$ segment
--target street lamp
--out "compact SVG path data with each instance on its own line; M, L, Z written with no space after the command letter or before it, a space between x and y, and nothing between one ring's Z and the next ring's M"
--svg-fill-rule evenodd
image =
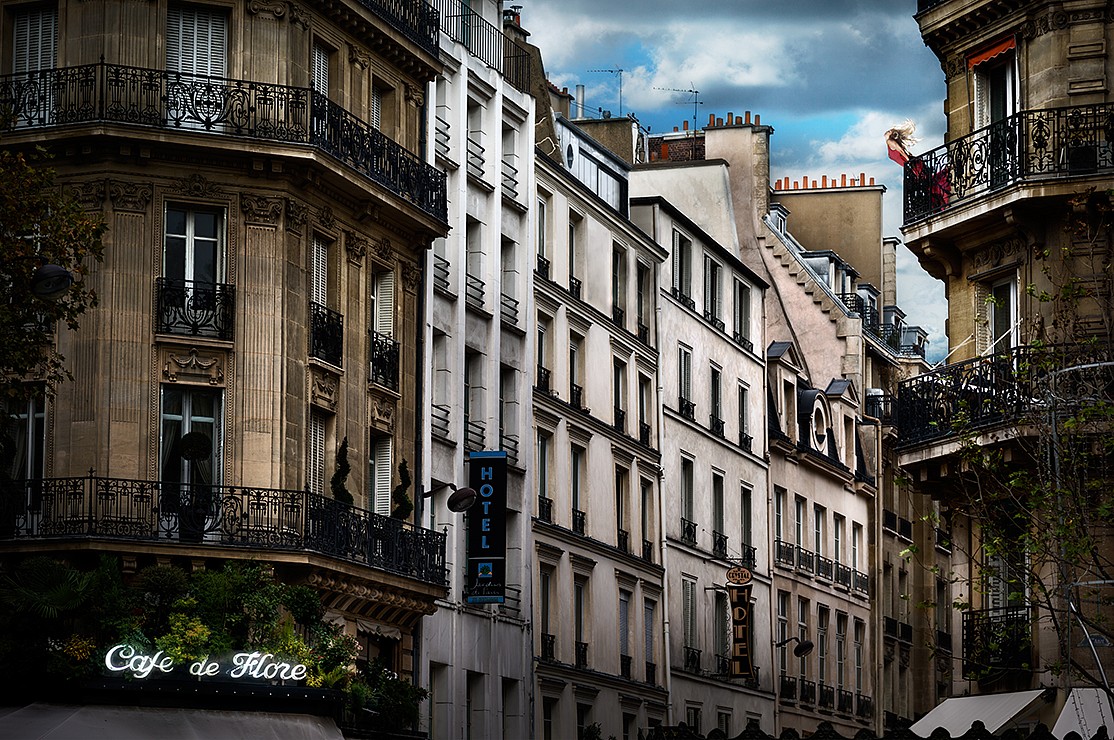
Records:
M62 297L74 282L74 277L69 271L59 265L51 264L42 264L33 273L30 284L33 295L44 300L55 301Z
M794 656L800 658L808 655L814 650L814 644L811 640L805 639L803 640L797 636L792 636L773 644L775 648L785 647L788 643L796 641L798 643L792 650Z

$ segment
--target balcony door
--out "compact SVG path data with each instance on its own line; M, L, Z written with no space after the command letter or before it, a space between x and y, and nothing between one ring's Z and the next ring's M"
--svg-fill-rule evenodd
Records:
M227 113L227 93L222 89L224 82L217 82L215 89L209 80L196 78L223 78L227 77L228 51L228 19L226 13L201 8L170 5L167 12L166 49L166 69L171 78L167 83L167 116L170 124L184 128L211 130L220 123Z
M971 59L975 96L975 128L980 130L986 128L987 161L989 185L995 187L1010 181L1015 174L1016 162L1017 132L1011 118L1016 111L1016 58L1013 51L1013 43L1010 39Z
M222 452L221 424L223 392L219 389L183 386L164 386L162 390L161 407L159 479L162 487L161 514L163 518L162 527L185 541L199 541L208 536L216 536L219 525L220 498L215 489L220 483Z
M173 281L187 281L198 288L211 289L223 281L223 257L222 253L223 213L220 209L198 209L181 206L167 206L166 217L163 276Z
M51 122L53 107L52 87L47 76L37 73L55 68L57 48L57 10L53 8L37 8L37 9L15 12L13 19L13 48L12 71L16 76L12 84L24 88L18 97L22 102L22 110L13 113L24 122L34 125L44 125Z
M1016 280L1013 277L997 282L990 286L990 293L987 303L987 317L990 334L990 345L987 354L1008 353L1017 345L1017 289Z

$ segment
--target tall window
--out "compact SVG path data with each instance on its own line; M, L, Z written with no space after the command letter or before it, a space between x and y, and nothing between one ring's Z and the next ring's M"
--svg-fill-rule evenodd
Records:
M814 505L814 550L818 556L823 556L825 549L825 537L826 509L819 505Z
M810 609L808 600L803 598L798 598L798 607L797 611L798 621L798 625L797 636L799 641L798 644L803 644L808 638L808 620ZM799 656L799 661L798 672L802 679L806 677L807 673L807 656Z
M862 540L863 530L862 525L853 522L852 527L852 533L851 552L850 567L856 570L859 570L859 553Z
M311 82L314 92L328 96L330 91L331 69L331 63L333 51L319 40L315 40L312 47L311 72Z
M750 340L751 306L751 290L749 286L737 278L734 282L734 337L736 341Z
M160 479L165 482L216 484L220 482L222 443L221 433L222 390L184 386L163 386L161 406L161 462ZM184 444L181 440L190 434ZM207 451L207 455L199 454Z
M329 299L329 257L330 245L328 241L315 234L311 246L311 272L310 301L321 306L327 306Z
M371 289L369 297L371 322L374 332L384 337L394 338L395 300L395 276L393 270L381 270L373 274L370 281Z
M574 334L570 335L569 354L569 371L570 383L574 386L583 386L582 369L583 358L582 356L583 338L578 335ZM583 398L579 399L583 404Z
M689 521L694 521L694 462L689 458L683 457L681 464L681 487L682 509L682 516Z
M227 77L227 16L222 12L195 7L177 6L171 5L167 11L166 64L167 71L193 75L220 77Z
M317 411L310 411L307 439L307 486L312 493L323 495L325 491L326 439L326 420L323 414Z
M672 285L674 292L686 296L691 296L692 268L691 264L692 250L692 241L677 231L673 231L672 269Z
M715 533L724 534L726 529L725 520L724 477L720 472L712 471L713 526Z
M989 314L988 321L991 333L989 350L994 353L1010 351L1016 344L1017 305L1016 280L1012 278L993 284L990 289L990 295L987 304Z
M653 392L650 378L639 373L638 382L638 404L639 424L649 425L652 412L653 396Z
M800 497L795 497L795 543L798 547L802 547L804 543L804 533L806 524L805 520L806 510L805 500Z
M855 619L854 624L854 669L855 673L854 680L855 692L861 694L864 690L864 652L865 630L865 623L859 619Z
M539 591L539 607L540 627L542 635L550 635L554 634L551 624L551 599L553 572L551 568L543 566L540 570Z
M389 515L394 507L391 497L393 488L392 483L393 472L392 445L392 438L388 436L382 436L376 435L371 438L369 459L370 471L369 480L372 488L369 498L375 512L382 515Z
M631 593L625 590L619 589L619 636L619 653L622 657L631 655L630 648L630 624L629 615L630 609Z
M719 368L712 366L710 369L710 412L713 425L723 426L719 423L723 421L722 398L722 374Z
M536 446L537 448L537 457L536 462L538 495L542 498L548 498L549 447L550 443L550 436L540 430L537 434Z
M644 653L645 661L649 663L655 663L654 636L654 630L656 606L656 602L647 598L644 602L644 614L643 618L644 624Z
M690 349L682 345L679 348L679 399L682 401L691 401L692 397L691 372L692 354Z
M775 539L784 541L784 517L786 504L787 492L785 489L775 486Z
M644 541L653 543L653 514L655 509L654 500L654 495L652 482L648 479L642 478L640 482L641 508L640 506L641 524L641 535Z
M708 255L704 255L704 316L709 319L719 319L721 314L722 295L721 276L722 266Z
M748 410L748 387L740 383L737 387L738 427L740 435L740 444L742 444L743 437L749 435Z
M546 258L547 254L548 208L547 210L548 199L539 196L537 203L537 253L539 257Z
M836 684L838 689L843 690L845 685L846 636L848 623L848 618L847 614L841 613L837 613L836 626Z
M731 650L731 616L729 602L726 594L718 590L715 594L714 607L715 612L714 616L716 632L715 637L715 655L729 658Z
M223 258L224 210L168 205L166 209L166 218L163 260L163 277L173 281L189 281L210 287L223 280Z
M628 472L626 468L615 466L615 502L617 537L629 537L630 525L629 521L628 488ZM621 549L629 549L629 542L618 542Z
M789 601L790 597L789 592L777 591L777 634L775 642L784 643L788 640ZM780 674L786 674L788 669L788 652L786 644L782 644L778 649L778 662Z
M570 485L571 503L573 511L581 511L581 499L585 460L586 454L584 448L573 444L570 448Z
M743 483L740 487L740 492L741 542L744 547L749 546L752 541L752 491L749 485Z
M588 595L587 591L588 587L586 580L578 577L574 582L574 640L579 643L583 643L587 642L587 635Z
M833 560L838 563L843 563L843 546L845 534L845 518L836 514L833 518Z
M696 581L686 578L682 580L683 616L683 647L695 648L697 644L697 620L696 611L697 607L696 596Z
M626 405L624 399L626 391L626 374L627 368L626 363L618 359L614 359L613 364L613 402L616 415L616 425L619 426L619 418Z
M626 252L617 245L613 248L612 261L612 306L621 310L626 308Z
M648 326L650 313L653 309L651 298L653 294L653 286L650 278L651 272L649 266L639 262L636 269L637 311L637 319L639 324Z
M578 273L578 262L580 255L579 245L580 239L580 233L582 229L582 219L579 215L569 211L568 234L568 271L570 277L576 277Z
M57 8L37 8L30 10L19 10L14 13L13 22L14 33L13 40L13 61L12 70L16 75L51 69L56 66L57 32Z
M818 682L822 684L827 681L828 645L828 634L829 612L828 608L824 606L818 606L817 633L817 652Z

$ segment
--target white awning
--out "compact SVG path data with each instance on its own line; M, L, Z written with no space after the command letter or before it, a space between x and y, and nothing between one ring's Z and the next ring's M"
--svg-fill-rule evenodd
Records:
M198 738L209 738L213 740L343 740L343 735L331 718L301 714L150 707L80 705L60 705L35 703L0 716L0 737L30 740L87 740L91 738L112 738L116 740L194 740Z
M1061 740L1070 732L1075 732L1085 739L1093 738L1101 726L1105 725L1109 733L1114 730L1114 717L1109 700L1102 690L1094 688L1077 688L1072 690L1063 709L1052 730L1052 734Z
M1044 691L1039 689L1029 691L950 698L944 701L915 723L909 728L913 733L926 738L939 727L945 729L954 738L965 733L976 719L983 722L987 731L994 733L1024 712L1039 699Z

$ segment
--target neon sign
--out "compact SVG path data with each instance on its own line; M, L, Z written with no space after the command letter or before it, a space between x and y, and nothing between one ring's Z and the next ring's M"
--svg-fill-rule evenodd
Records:
M303 664L280 661L271 653L255 651L235 653L231 658L232 666L207 658L189 664L189 673L200 678L222 676L239 680L304 680L307 675L307 667ZM105 654L105 666L110 672L129 673L135 678L143 680L159 673L172 673L176 667L174 660L161 649L153 654L145 654L128 645L116 645Z

